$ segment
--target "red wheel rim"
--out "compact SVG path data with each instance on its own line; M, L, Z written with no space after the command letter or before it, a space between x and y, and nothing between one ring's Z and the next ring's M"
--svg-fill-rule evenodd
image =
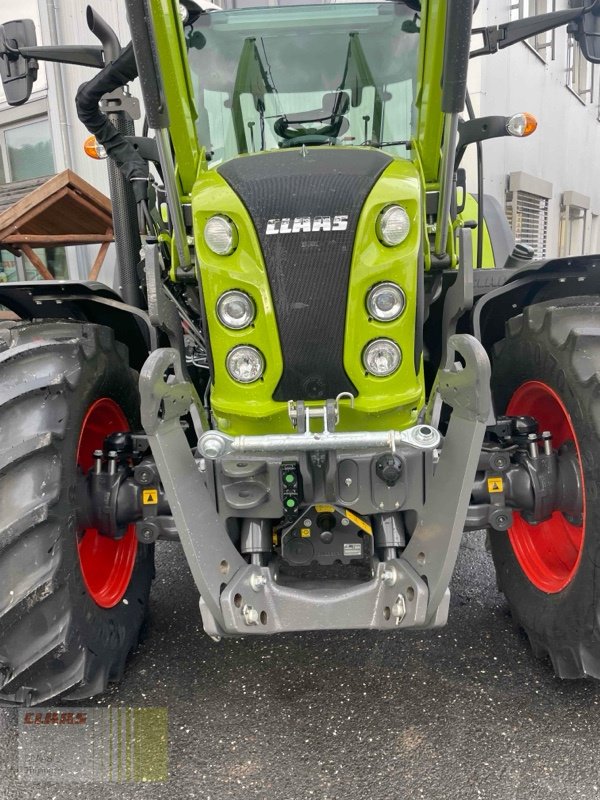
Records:
M557 393L543 382L530 381L521 385L514 393L505 412L510 415L529 415L536 418L541 430L550 430L553 435L553 446L557 449L566 441L574 442L578 458L583 493L582 526L574 525L559 511L555 511L550 519L535 525L528 524L519 513L515 513L513 526L509 530L509 538L518 562L528 578L539 589L547 593L556 593L562 590L569 584L576 572L581 559L586 519L585 496L580 448L569 413Z
M137 540L134 524L131 524L122 540L116 540L103 536L96 528L86 528L81 531L78 543L78 554L84 582L91 597L101 607L110 608L116 605L123 597L129 584L135 562L137 550ZM93 463L93 450L102 448L106 436L114 432L130 430L128 421L119 405L109 398L100 398L90 406L83 420L77 450L77 465L86 475Z

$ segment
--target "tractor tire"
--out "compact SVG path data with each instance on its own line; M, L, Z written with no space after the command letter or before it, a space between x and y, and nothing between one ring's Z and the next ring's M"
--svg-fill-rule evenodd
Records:
M99 325L56 320L0 323L0 703L30 706L59 698L72 700L92 697L122 676L127 656L136 647L147 612L150 587L154 574L154 546L137 543L134 526L117 542L92 529L81 530L78 520L78 483L92 465L92 450L102 447L105 436L117 430L139 429L139 398L135 373L129 368L126 348L115 341L112 330Z
M497 414L530 415L538 419L540 431L551 430L554 448L565 447L571 454L575 482L580 484L580 512L567 516L556 510L549 520L531 526L517 512L508 534L490 532L490 542L500 590L505 594L513 617L526 633L536 657L550 657L556 675L561 678L600 677L600 562L600 297L578 297L542 302L526 308L522 314L507 321L505 338L497 344L493 355L492 390Z

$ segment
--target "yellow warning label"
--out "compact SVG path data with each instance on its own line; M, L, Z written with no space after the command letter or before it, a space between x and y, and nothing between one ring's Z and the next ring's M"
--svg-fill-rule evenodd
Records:
M315 505L315 507L316 513L327 513L327 512L331 513L335 512L335 510L334 506L330 505L320 504Z
M142 503L145 505L158 504L158 489L143 489L142 492Z
M300 533L302 538L308 538L311 536L311 532L309 528L301 528Z
M488 478L487 482L488 492L491 493L498 493L503 492L503 479L500 477L494 477L492 478Z
M276 531L273 531L272 536L272 542L274 547L277 547L278 545L278 535Z
M345 513L347 518L349 519L356 525L368 534L372 536L372 530L371 526L362 519L350 511L346 510Z

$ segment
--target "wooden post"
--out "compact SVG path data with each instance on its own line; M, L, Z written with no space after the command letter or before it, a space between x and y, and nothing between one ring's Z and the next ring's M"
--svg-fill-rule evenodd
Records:
M88 280L93 281L97 280L100 271L106 256L108 249L111 243L106 241L102 243L89 273Z
M20 248L22 252L37 270L43 279L48 280L52 280L55 278L47 268L43 262L28 244L22 244Z

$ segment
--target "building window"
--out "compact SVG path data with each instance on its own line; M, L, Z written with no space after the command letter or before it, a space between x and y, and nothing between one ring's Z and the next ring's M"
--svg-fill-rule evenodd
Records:
M588 231L588 214L591 201L588 196L573 191L563 192L561 200L560 215L560 256L578 256L586 253L586 245L591 239L592 231Z
M50 127L47 119L36 119L12 127L0 128L0 183L7 183L48 176L54 174L55 168L51 140Z
M567 85L583 102L587 103L592 102L594 91L594 72L593 65L585 59L578 43L574 40L573 36L568 36L567 59Z
M526 245L532 248L535 258L545 258L547 249L548 219L549 199L548 198L520 190L507 192L506 203L506 214L517 243Z
M0 284L12 281L36 281L42 279L36 268L22 255L16 255L7 250L0 248ZM34 252L42 261L55 279L65 280L69 278L66 254L64 246L44 249L35 248Z
M46 177L54 174L55 170L49 123L47 118L38 117L17 122L9 126L0 127L0 193L4 192L4 197L10 198L9 205L43 182ZM17 255L5 249L0 249L0 282L31 280L38 280L42 277L32 264L22 255ZM62 279L68 278L66 254L64 247L38 249L34 251L55 278Z
M599 252L600 242L600 226L599 222L600 218L599 214L592 213L591 217L590 238L588 248L588 254L596 254Z
M586 210L572 206L561 209L561 256L575 256L582 255L585 251Z
M19 273L20 259L11 252L0 248L0 283L15 281L22 279Z
M512 20L521 19L554 11L556 8L556 0L512 0L510 9ZM553 30L538 35L526 41L536 52L545 61L553 60L555 56L555 31Z

